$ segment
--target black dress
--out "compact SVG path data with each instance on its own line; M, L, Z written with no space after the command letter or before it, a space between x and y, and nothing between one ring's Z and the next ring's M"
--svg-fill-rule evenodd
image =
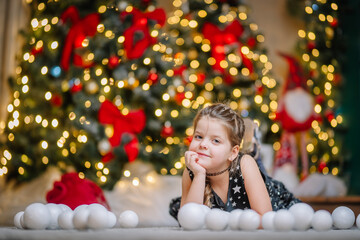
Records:
M212 194L213 196L210 200L213 208L218 208L229 212L235 209L251 209L247 194L245 190L244 181L240 168L240 163L235 170L233 169L230 170L229 185L228 194L226 203L224 203L220 197L212 190ZM302 202L299 199L295 198L293 194L287 190L283 183L273 179L260 171L263 178L270 197L271 202L273 211L276 211L280 209L287 209L296 203ZM177 215L180 207L181 197L173 198L170 203L170 207L169 211L170 215L177 219ZM194 176L193 173L189 169L189 175L192 180Z

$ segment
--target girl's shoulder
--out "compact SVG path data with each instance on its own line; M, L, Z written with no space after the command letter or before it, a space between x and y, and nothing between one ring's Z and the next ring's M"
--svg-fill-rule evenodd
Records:
M256 165L256 161L251 155L242 153L240 156L239 161L240 159L239 163L241 168L243 165L247 165L249 164L254 165L254 162Z
M247 154L243 154L240 159L239 164L239 169L242 174L247 174L245 173L251 174L255 172L260 171L261 172L258 165L256 161L251 155Z
M231 171L234 176L234 174L238 175L238 174L242 175L243 170L248 164L248 162L255 161L253 157L251 155L244 153L240 152L239 154L239 158L237 162L232 168Z

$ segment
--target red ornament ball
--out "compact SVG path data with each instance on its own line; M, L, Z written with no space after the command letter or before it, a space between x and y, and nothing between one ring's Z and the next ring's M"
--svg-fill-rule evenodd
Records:
M82 90L83 85L82 84L80 81L74 81L74 83L72 84L70 89L72 93L76 93Z
M256 94L259 95L263 95L264 94L264 90L265 90L263 86L262 85L257 87L256 88Z
M331 110L326 110L325 113L325 115L328 121L331 122L335 117L334 112Z
M197 79L196 83L199 85L203 85L205 81L206 75L203 73L198 73L197 75Z
M191 136L187 136L189 137L184 138L184 142L185 146L189 146L191 142L193 137Z
M43 47L37 48L35 47L31 49L31 54L35 56L38 54L43 52Z
M169 127L164 126L161 131L161 136L165 138L168 137L172 137L174 134L174 128L171 126L167 126Z
M337 73L338 74L334 74L334 78L333 81L334 85L340 85L342 81L342 76L341 75Z
M114 56L109 57L108 67L111 69L113 69L118 66L119 62L119 58L117 56L113 55Z
M174 98L176 103L179 105L182 105L182 102L185 98L185 93L183 92L179 92L181 93L176 93L175 98Z
M63 99L61 95L57 94L53 94L53 95L50 101L53 106L60 107L62 105L63 101Z
M148 78L148 82L150 82L150 84L154 84L158 81L159 77L158 74L152 72L152 73L149 74Z
M310 51L314 49L316 46L315 42L313 41L309 41L307 45L307 49Z
M322 94L320 94L316 96L315 99L316 103L321 104L323 104L325 100L325 96Z
M329 24L334 28L338 26L338 21L335 17L332 22Z

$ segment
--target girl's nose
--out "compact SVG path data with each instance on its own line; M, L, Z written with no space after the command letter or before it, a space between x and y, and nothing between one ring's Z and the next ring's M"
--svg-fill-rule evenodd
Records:
M200 143L200 147L206 149L208 148L208 144L207 140L203 139Z

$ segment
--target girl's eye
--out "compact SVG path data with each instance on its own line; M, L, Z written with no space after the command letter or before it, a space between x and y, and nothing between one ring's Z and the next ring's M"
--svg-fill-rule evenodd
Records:
M213 140L215 144L216 142L217 144L220 143L220 140L216 139Z
M197 139L201 139L203 138L199 135L195 135L194 138Z

